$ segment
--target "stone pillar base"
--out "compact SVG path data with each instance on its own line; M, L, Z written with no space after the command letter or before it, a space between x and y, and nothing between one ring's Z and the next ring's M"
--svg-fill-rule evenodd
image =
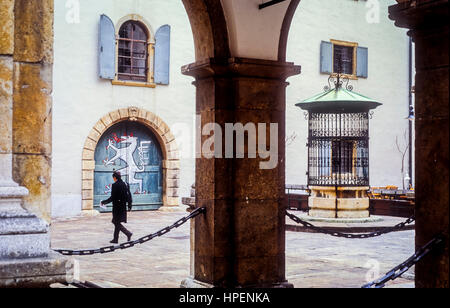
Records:
M308 203L310 209L309 212L309 216L323 218L366 218L370 217L369 208L370 207L367 191L371 188L367 187L338 187L337 189L334 187L311 186L310 188L311 192Z
M180 287L183 288L199 289L200 288L214 288L214 286L210 284L198 281L191 277L188 278L182 281ZM283 282L279 283L270 285L266 285L248 286L248 288L294 288L293 284L286 282Z
M214 288L214 286L210 284L198 281L191 277L190 277L183 280L180 285L180 288L195 289L203 289Z
M73 270L73 263L68 259L62 257L54 253L50 249L50 242L49 227L47 223L33 214L22 208L21 203L24 196L28 195L28 189L18 186L11 187L0 187L0 287L48 287L54 283L66 282Z
M0 260L0 288L22 288L26 287L37 288L48 288L51 284L58 283L64 284L73 280L73 261L67 258L63 258L55 253L52 253L47 256L42 258L16 259Z

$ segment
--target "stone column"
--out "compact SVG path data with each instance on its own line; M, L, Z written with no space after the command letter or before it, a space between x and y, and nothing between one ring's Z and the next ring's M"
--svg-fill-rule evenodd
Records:
M13 70L14 34L14 19L13 15L14 5L14 0L9 0L0 2L0 131L2 132L0 135L0 187L17 187L18 185L12 181L12 109L13 105L12 101L13 89Z
M14 45L14 84L13 133L13 179L21 185L27 187L30 193L24 200L24 207L50 223L51 217L51 166L52 136L51 132L52 124L52 76L53 54L53 0L41 0L35 1L15 0Z
M448 251L449 211L449 90L449 51L448 0L424 0L420 1L403 1L399 4L389 8L390 16L398 27L410 28L409 34L415 42L416 61L415 108L415 129L416 133L415 148L416 194L416 247L421 247L433 238L436 234L441 233L446 237L444 248L440 251L434 252L418 263L415 268L416 287L449 287L449 255Z
M27 165L26 161L13 165L13 156L17 150L14 146L15 129L32 129L34 110L40 108L33 105L41 103L38 98L47 88L30 86L20 81L39 78L39 68L41 64L35 64L31 70L26 69L30 64L21 65L16 62L16 51L23 53L30 51L32 47L18 43L16 27L18 23L17 18L24 23L28 20L43 18L34 6L30 11L29 6L38 5L43 11L50 8L40 6L45 1L36 1L25 3L28 1L1 0L0 5L0 128L2 132L0 136L0 287L11 287L32 286L43 287L55 282L65 282L68 277L67 272L72 270L73 266L67 259L58 257L50 251L49 224L22 208L23 200L34 195L27 188L18 185L13 179L12 174L25 167L21 163ZM28 114L24 113L22 118L17 119L14 115L16 103L30 110ZM32 39L37 26L29 24L29 31L22 33L22 39L28 41ZM52 10L48 10L45 18L53 18ZM22 95L27 91L28 95ZM26 174L25 177L33 175Z
M197 131L196 194L196 207L207 207L206 214L197 218L195 223L194 258L194 280L185 280L182 285L188 286L241 287L257 287L290 286L285 279L285 206L284 202L285 170L285 98L286 78L300 73L300 67L291 63L251 59L233 58L223 62L213 59L183 67L183 74L194 76L197 89L197 116L201 116L201 127L209 123L217 123L222 131L222 136L215 134L216 142L211 150L220 153L212 158L206 158L207 152L200 156L200 148L212 135L203 136ZM245 146L237 148L234 141L233 158L226 158L225 150L220 151L216 148L221 140L224 148L226 144L225 131L226 123L245 125L252 122L257 128L259 123L266 123L266 129L257 129L259 137L256 142L261 139L263 133L267 134L267 149L275 144L279 149L273 169L261 169L260 162L268 161L267 157L261 159L257 145L256 158L249 158L248 136L245 140ZM275 135L270 135L270 123L278 124ZM242 153L245 158L236 158Z

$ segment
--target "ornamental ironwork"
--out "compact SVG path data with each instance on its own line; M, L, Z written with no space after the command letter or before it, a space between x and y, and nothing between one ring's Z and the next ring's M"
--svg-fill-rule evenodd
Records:
M369 186L369 120L372 116L371 109L377 108L381 104L367 97L354 92L352 86L348 85L348 78L342 78L340 74L335 77L330 77L325 91L296 105L308 112L304 114L308 121L308 186ZM330 85L334 84L333 90Z
M318 113L310 112L309 117L308 160L308 185L317 186L369 186L369 122L368 113Z

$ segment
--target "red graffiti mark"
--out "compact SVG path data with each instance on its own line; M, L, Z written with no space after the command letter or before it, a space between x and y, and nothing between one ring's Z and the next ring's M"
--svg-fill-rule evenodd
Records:
M117 144L121 142L126 141L125 139L121 138L118 137L116 133L112 133L112 137L114 138L108 140L111 141L112 141L116 143ZM130 135L125 135L125 137L134 137L134 134L132 133L128 134Z
M121 141L125 141L123 139L119 138L118 137L116 133L113 133L113 137L115 142L118 143L123 142Z
M105 184L105 189L104 194L107 195L111 192L111 189L112 185L110 184L106 185Z

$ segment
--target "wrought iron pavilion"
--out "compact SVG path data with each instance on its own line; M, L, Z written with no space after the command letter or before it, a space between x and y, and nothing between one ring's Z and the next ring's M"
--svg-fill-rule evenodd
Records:
M353 88L348 83L348 78L342 78L338 74L334 83L334 88L326 87L324 92L295 105L307 111L309 123L308 148L308 185L323 186L369 186L369 119L371 115L370 110L380 106L381 104L363 95L353 92ZM335 79L330 76L329 83Z
M334 200L335 204L332 210L330 204L331 200L322 200L323 204L327 203L328 205L320 207L322 212L333 210L333 215L338 218L339 204L340 200L347 198L359 198L364 197L362 191L369 189L369 121L373 110L382 104L363 95L353 92L353 87L349 84L349 79L338 74L330 77L324 92L295 105L306 111L305 116L308 120L309 125L308 142L308 185L311 189L316 191L314 196ZM349 204L350 200L346 199L342 204L346 203L348 208L353 208ZM325 191L329 191L334 190L331 197ZM363 215L368 215L366 208ZM347 213L351 216L356 213Z

